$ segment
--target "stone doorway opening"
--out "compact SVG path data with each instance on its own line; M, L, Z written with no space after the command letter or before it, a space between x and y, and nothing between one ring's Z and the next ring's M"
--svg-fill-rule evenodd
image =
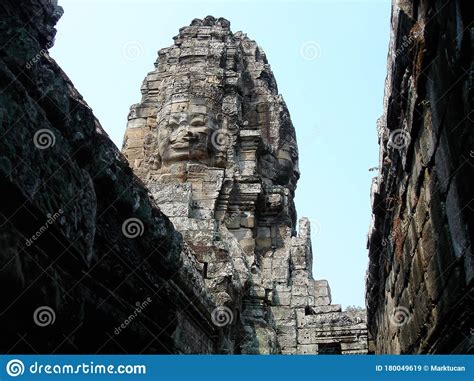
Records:
M331 342L333 343L320 343L319 346L319 354L328 355L338 355L342 354L341 345L342 344L335 342Z

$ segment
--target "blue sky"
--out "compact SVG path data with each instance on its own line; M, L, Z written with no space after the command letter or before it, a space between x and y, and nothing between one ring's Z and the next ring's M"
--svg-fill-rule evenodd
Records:
M314 278L329 280L334 303L364 306L364 280L367 263L366 238L371 216L369 195L371 179L374 175L369 169L378 165L376 121L381 114L389 34L390 2L385 0L371 1L224 1L165 1L59 0L65 12L57 27L58 33L51 54L75 84L117 146L121 147L129 106L140 101L140 86L145 75L152 70L158 49L171 45L179 28L189 24L193 18L202 18L208 15L228 18L233 31L243 30L263 48L275 74L280 92L288 105L298 138L301 176L296 197L298 216L308 216L313 222Z

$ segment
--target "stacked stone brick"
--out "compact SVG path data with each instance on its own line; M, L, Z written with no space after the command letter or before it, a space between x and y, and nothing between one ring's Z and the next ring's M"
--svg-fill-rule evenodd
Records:
M473 289L473 258L474 220L473 215L474 139L472 103L472 52L473 40L472 19L469 15L468 5L460 1L394 1L392 7L392 30L388 56L388 71L385 90L384 113L378 124L380 159L379 176L375 178L372 191L373 221L368 241L370 262L367 279L367 294L368 324L374 350L378 353L472 353Z
M232 34L228 20L209 16L202 20L196 18L190 25L181 29L172 46L159 51L155 69L147 75L143 83L141 104L132 105L122 150L136 174L144 181L161 210L169 217L196 259L206 287L218 307L226 307L232 311L233 323L223 328L218 350L228 353L257 353L318 354L318 345L338 344L342 353L366 353L367 337L364 312L341 312L340 305L332 305L328 282L314 280L312 276L312 255L309 220L300 219L297 234L294 195L299 174L296 137L287 107L278 92L275 79L262 48L240 31ZM196 328L186 324L189 328L188 337L196 336Z

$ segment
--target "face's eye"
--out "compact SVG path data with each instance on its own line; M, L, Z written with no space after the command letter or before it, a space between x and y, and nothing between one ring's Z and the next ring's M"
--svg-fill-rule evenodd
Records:
M173 129L178 127L179 125L179 121L173 118L169 120L168 126Z
M195 116L191 121L191 126L197 127L206 125L205 124L205 121L203 116Z
M290 151L290 154L293 159L296 159L298 157L298 153L296 149L292 147Z

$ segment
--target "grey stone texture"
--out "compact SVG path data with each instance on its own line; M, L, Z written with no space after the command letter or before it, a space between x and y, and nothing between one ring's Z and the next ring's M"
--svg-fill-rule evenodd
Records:
M200 274L188 264L196 259L186 256L181 238L167 217L160 212L141 181L134 175L120 152L110 140L90 109L69 79L48 53L56 32L54 25L62 14L62 8L47 0L13 1L5 0L0 5L0 195L0 322L3 330L0 341L0 353L176 353L175 338L181 309L187 308L188 315L201 316L212 310L213 301L201 295ZM203 352L215 352L216 343L210 338L218 334L215 326L208 324L202 329L206 334L194 348ZM55 323L43 326L35 324L35 310L45 307L53 311ZM124 234L125 222L133 218L140 220L139 233ZM199 297L202 303L189 306L189 301Z
M472 103L473 39L472 16L465 1L394 1L392 7L392 21L384 104L385 111L378 123L380 150L379 174L374 180L372 190L373 219L368 242L370 262L367 277L367 289L366 293L370 348L377 353L468 353L473 351L473 274L474 196L472 179L474 175L474 139Z
M185 241L203 274L205 289L220 306L230 308L234 317L233 323L225 328L226 342L219 350L229 353L256 353L318 354L318 344L340 342L343 353L367 353L367 337L365 312L351 313L341 312L340 306L331 304L331 292L327 281L312 279L312 255L309 220L301 218L297 229L294 196L299 175L296 136L287 107L278 91L275 79L262 48L242 32L231 33L229 20L209 16L202 20L194 19L190 26L181 28L172 46L159 50L154 70L148 73L141 87L142 101L131 108L122 151L136 174L142 179L160 208L170 219Z

